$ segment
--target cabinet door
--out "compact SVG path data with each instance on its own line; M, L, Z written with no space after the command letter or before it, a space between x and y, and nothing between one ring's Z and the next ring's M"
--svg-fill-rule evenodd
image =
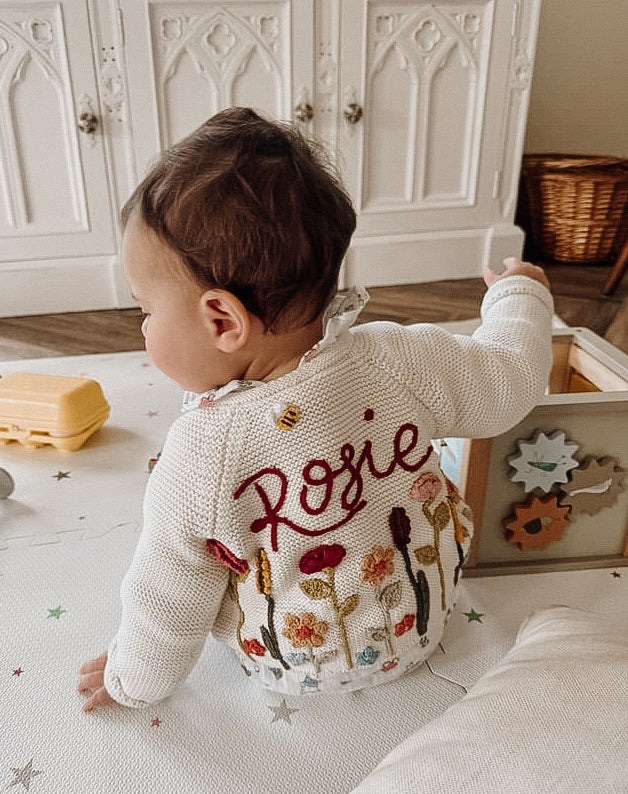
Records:
M107 177L99 115L86 0L62 0L58 2L16 0L0 3L0 278L2 274L2 263L106 254L115 252L115 235L107 185ZM97 126L91 133L81 133L77 126L81 112L93 115Z
M514 36L515 0L439 0L435 2L387 2L383 0L342 0L340 86L344 110L359 110L348 120L341 118L340 142L348 185L359 213L358 231L348 260L349 276L374 284L426 280L417 263L425 259L438 264L426 279L480 274L486 255L488 229L513 222L512 215L505 218L496 202L496 177L501 141L504 134ZM512 225L514 254L519 233ZM519 144L514 137L506 146L516 149Z
M152 156L178 140L219 110L233 105L252 106L276 118L289 119L295 106L302 101L308 102L313 79L313 0L293 0L234 2L196 2L150 0L119 0L122 10L137 166L141 177Z

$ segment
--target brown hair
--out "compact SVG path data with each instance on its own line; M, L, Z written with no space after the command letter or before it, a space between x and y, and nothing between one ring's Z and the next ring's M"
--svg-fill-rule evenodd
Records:
M314 320L320 314L336 288L338 272L357 222L351 201L333 171L322 148L289 125L267 121L248 108L232 108L216 114L187 137L163 153L122 209L123 227L136 209L142 220L177 254L197 283L203 287L217 287L230 291L271 330L280 321L281 326L300 327Z

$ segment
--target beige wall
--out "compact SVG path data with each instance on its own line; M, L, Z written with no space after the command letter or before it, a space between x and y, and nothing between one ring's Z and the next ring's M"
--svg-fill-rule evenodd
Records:
M628 0L543 0L525 146L527 152L595 153L628 157Z

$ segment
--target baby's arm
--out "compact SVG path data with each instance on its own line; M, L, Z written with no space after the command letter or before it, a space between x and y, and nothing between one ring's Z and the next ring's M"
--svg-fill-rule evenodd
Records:
M551 334L552 300L543 271L533 265L507 258L505 272L500 275L487 271L484 276L489 287L482 304L482 326L471 336L453 335L433 325L409 326L396 332L404 349L399 364L393 357L391 371L403 367L399 375L431 415L433 422L432 437L486 437L500 434L516 424L535 406L543 395L552 361Z
M228 571L206 549L207 528L199 498L210 490L194 476L195 468L199 468L197 452L202 440L191 440L193 433L175 429L180 423L175 423L158 464L151 475L144 505L144 527L130 568L122 584L122 615L118 631L106 654L84 665L80 671L79 690L89 695L82 708L89 710L115 701L127 706L136 707L159 701L171 693L187 676L196 662L214 622L227 585Z

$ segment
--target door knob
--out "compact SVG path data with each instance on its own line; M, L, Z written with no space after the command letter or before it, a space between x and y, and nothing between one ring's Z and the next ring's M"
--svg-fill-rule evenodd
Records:
M86 135L90 135L94 133L98 126L98 118L93 112L85 111L79 114L79 120L77 126L80 132Z
M312 106L306 102L299 102L294 109L294 115L296 119L300 122L306 123L311 121L314 115L314 111Z
M361 119L363 115L363 109L358 103L353 102L346 104L343 110L344 117L347 123L351 125L357 124Z

